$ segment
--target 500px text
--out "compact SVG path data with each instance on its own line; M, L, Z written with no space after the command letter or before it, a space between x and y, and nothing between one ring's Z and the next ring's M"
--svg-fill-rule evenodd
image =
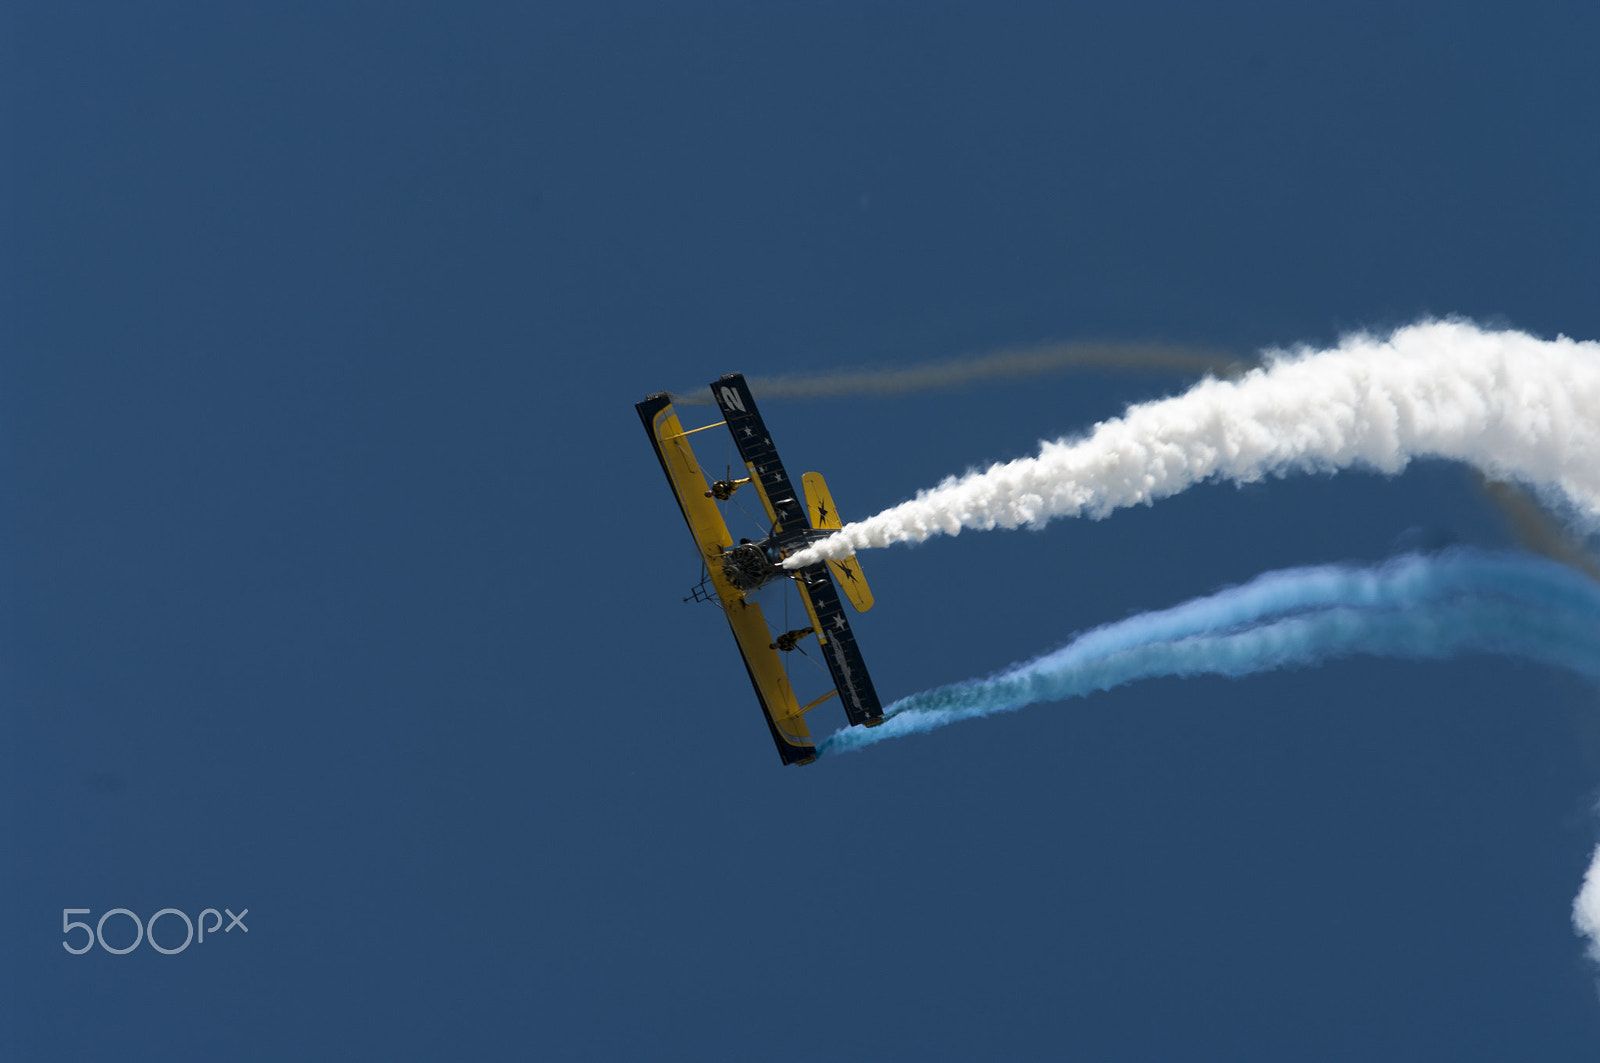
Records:
M204 909L193 922L183 911L168 907L157 912L145 923L133 912L125 908L114 908L104 912L92 927L86 922L71 919L75 915L92 915L92 909L63 909L63 948L70 954L81 955L90 951L97 942L104 951L116 955L131 953L145 940L157 951L165 955L173 955L185 951L193 940L203 944L207 933L215 934L222 926L222 911L230 920L223 933L228 933L237 928L248 934L248 928L243 921L250 909L244 908L236 915L226 907L220 912L213 908ZM119 946L108 943L105 936L106 923L116 915L132 921L134 933L130 944ZM164 946L156 940L156 924L163 918L181 921L185 928L185 935L181 943L173 947ZM74 931L80 929L86 934L80 947L75 947L71 940ZM207 916L213 917L212 925L206 926ZM123 939L126 934L114 933L114 938Z

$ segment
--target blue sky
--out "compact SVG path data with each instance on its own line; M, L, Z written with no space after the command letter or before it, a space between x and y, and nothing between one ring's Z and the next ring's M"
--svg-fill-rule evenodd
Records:
M15 5L0 18L0 840L0 1052L15 1059L1215 1059L1593 1059L1600 1004L1568 911L1595 842L1600 733L1595 690L1548 668L1488 658L1416 664L1365 658L1245 679L1158 680L894 742L801 769L780 769L721 617L681 601L699 569L631 403L724 374L907 365L1047 339L1159 340L1241 353L1452 313L1548 335L1600 338L1594 13L1582 5L543 5ZM1195 489L1147 509L865 554L878 605L856 628L879 690L890 698L990 671L1062 645L1073 633L1291 565L1382 559L1409 547L1509 545L1511 526L1457 466L1423 461L1393 480L1363 473ZM1179 377L1090 372L926 394L762 404L791 471L823 470L846 518L874 512L971 465L1014 456L1189 383ZM63 952L59 912L230 907L250 925L173 955Z

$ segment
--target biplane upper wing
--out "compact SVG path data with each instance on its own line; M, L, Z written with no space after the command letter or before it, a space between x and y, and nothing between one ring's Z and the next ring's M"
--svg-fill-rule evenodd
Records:
M726 374L710 386L742 459L759 489L764 506L773 524L774 534L810 529L806 510L786 472L742 374Z
M803 764L815 759L815 746L797 700L759 604L750 600L726 578L720 561L723 550L731 545L731 536L697 462L667 394L654 394L636 406L706 566L706 571L726 615L783 762Z
M742 374L727 374L710 386L773 526L773 535L781 542L787 537L794 538L796 549L807 541L804 533L812 530L807 511L786 472ZM796 582L807 605L833 682L851 724L873 724L882 719L882 708L826 564L821 562L800 570Z

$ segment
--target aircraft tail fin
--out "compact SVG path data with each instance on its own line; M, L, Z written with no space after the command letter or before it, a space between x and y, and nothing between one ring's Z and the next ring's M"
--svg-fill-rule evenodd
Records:
M801 478L807 505L807 511L812 527L821 530L834 530L843 526L821 473L807 472ZM873 606L874 598L861 570L858 559L853 554L841 560L829 560L827 564L836 584L841 588L857 612L865 612Z

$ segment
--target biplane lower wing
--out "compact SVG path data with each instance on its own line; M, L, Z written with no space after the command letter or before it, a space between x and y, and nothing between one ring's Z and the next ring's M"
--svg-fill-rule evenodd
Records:
M882 720L882 707L845 614L841 599L830 577L828 565L820 563L800 570L800 583L817 630L823 656L848 719L852 725L874 725Z
M707 572L731 628L783 763L808 763L816 757L815 745L777 650L771 644L772 636L759 604L749 600L725 576L721 562L723 552L733 541L667 394L654 394L636 406L699 551Z

